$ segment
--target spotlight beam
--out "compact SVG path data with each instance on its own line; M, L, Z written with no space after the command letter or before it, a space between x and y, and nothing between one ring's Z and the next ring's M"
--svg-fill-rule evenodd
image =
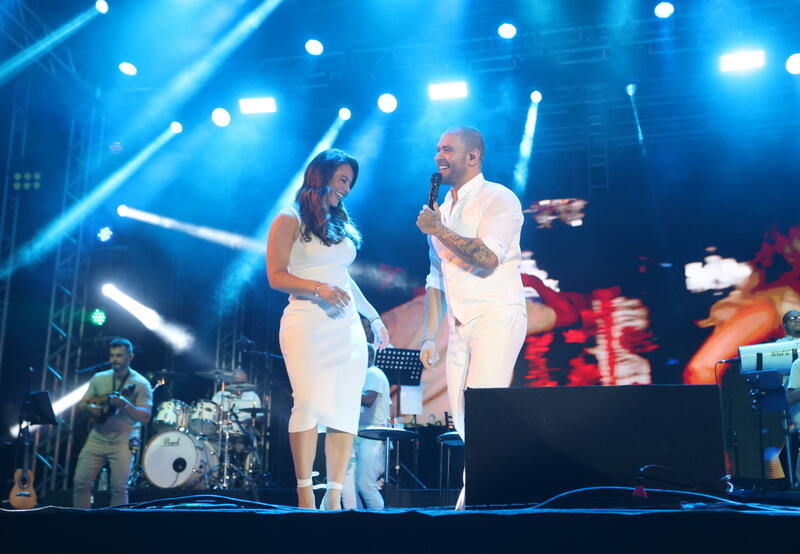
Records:
M527 184L529 172L529 167L532 151L536 124L538 116L538 102L531 101L528 109L524 131L520 142L518 158L514 169L513 176L514 189L517 194L521 194L525 191Z
M14 260L5 260L0 268L0 278L5 278L21 267L29 265L38 261L57 246L66 234L79 224L87 216L109 197L148 160L174 136L174 131L167 129L126 164L98 185L94 190L72 207L64 214L50 224L35 237L20 249L19 253Z
M228 268L225 276L217 289L216 297L220 308L225 312L235 301L241 290L250 280L260 266L266 249L266 240L268 232L273 220L280 210L294 202L295 197L302 184L306 167L316 155L332 146L346 120L342 119L337 116L333 123L316 145L282 194L274 204L263 221L252 236L252 240L261 245L258 251L249 250L241 254Z
M269 16L284 0L264 0L248 14L204 55L174 78L165 88L164 92L155 97L148 103L148 107L143 115L139 119L143 125L162 119L168 111L174 112L201 88L200 87L210 78L223 61L235 51Z
M40 57L54 49L58 45L94 18L101 15L95 8L91 7L46 36L41 38L36 42L0 64L0 87L6 82ZM3 11L9 16L9 7L2 7Z
M175 230L198 238L234 249L245 250L261 253L263 247L262 243L245 236L213 228L183 222L170 218L121 205L117 212L120 216L162 227L162 228Z
M152 331L175 351L179 353L187 350L195 343L195 337L182 326L164 320L160 314L153 309L139 302L126 294L112 284L105 284L102 288L103 294L116 302L142 323L145 327Z
M637 134L637 139L644 155L646 153L643 138L643 134L640 122L637 105L635 99L636 86L631 84L632 85L627 85L626 89L629 97L634 118Z

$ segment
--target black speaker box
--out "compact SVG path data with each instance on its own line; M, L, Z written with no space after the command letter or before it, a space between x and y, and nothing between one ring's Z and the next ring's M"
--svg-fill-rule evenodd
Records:
M650 463L665 466L705 483L712 483L725 475L719 389L712 385L632 385L622 386L472 389L466 390L466 501L468 505L533 504L570 490L595 486L633 486L639 468Z

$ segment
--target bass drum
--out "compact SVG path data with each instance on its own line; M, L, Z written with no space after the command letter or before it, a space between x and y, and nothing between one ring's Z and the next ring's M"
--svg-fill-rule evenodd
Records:
M213 473L219 465L219 456L211 443L203 438L178 431L167 431L152 437L145 448L143 456L143 470L148 481L159 488L191 488L204 489L211 488Z

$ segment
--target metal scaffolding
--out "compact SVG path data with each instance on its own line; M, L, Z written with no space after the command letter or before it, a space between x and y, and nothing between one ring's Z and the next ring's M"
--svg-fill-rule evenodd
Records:
M76 370L80 368L83 354L83 338L86 322L86 305L89 259L85 246L84 225L79 224L65 234L59 244L55 260L49 317L42 370L41 389L50 391L56 399L78 387ZM66 163L62 207L63 214L80 202L88 190L89 179L100 151L98 144L102 136L102 121L97 115L96 103L92 100L75 110L71 121ZM34 466L39 462L43 465L39 485L44 490L67 489L74 440L73 427L75 411L74 406L60 421L54 429L37 431L34 446Z
M20 191L13 188L12 175L21 170L26 158L28 135L30 88L30 75L26 75L23 79L16 81L13 87L10 124L3 190L2 206L0 216L0 262L8 267L13 269L20 198ZM2 375L6 333L11 296L10 296L13 271L0 273L0 378Z

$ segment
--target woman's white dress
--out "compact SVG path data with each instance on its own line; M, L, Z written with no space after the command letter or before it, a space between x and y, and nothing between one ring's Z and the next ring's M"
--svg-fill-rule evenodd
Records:
M288 268L289 273L298 277L334 285L346 291L352 298L344 310L336 309L321 298L291 296L280 322L280 344L292 387L294 404L289 422L289 432L301 432L318 425L354 434L358 431L361 394L367 367L366 336L353 300L348 267L355 260L356 248L348 237L338 244L326 246L313 234L310 242L305 242L301 235L292 246ZM281 213L300 219L296 208L286 208Z

